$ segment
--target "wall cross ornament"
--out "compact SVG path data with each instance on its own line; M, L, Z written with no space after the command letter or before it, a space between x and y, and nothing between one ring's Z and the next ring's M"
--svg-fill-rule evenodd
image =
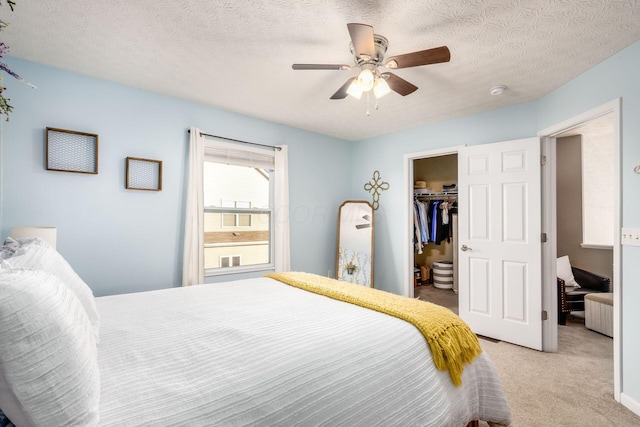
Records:
M379 204L380 192L383 191L388 190L390 187L389 183L381 180L381 177L379 171L374 171L372 180L364 184L364 189L372 194L373 203L372 204L374 210L378 210Z

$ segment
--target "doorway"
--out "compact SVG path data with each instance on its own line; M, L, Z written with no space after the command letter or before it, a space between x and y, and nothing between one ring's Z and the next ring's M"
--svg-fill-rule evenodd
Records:
M407 232L403 234L405 239L404 250L404 275L405 279L404 288L404 295L414 299L417 296L416 291L418 287L416 282L415 259L416 247L414 241L414 209L413 205L414 195L414 188L416 181L426 181L423 179L415 179L414 166L415 161L452 155L457 157L458 153L465 146L454 146L441 149L431 150L407 154L404 155L404 161L405 168L404 181L405 199L407 202L405 212L405 222ZM430 185L427 180L426 187ZM457 300L455 293L453 299ZM455 174L457 181L457 170Z
M599 276L611 279L613 275L613 238L614 232L613 219L614 215L613 198L613 118L611 113L587 122L575 128L556 136L556 189L557 257L562 259L566 265L598 276L586 275L587 280ZM567 322L585 324L585 309L574 312L559 313L559 328ZM603 320L606 334L612 336L612 323ZM569 287L569 295L585 291L580 288ZM571 274L567 268L566 278L571 285ZM575 303L577 308L583 308L581 303Z
M614 369L614 398L620 402L621 371L620 373L621 343L620 337L621 317L620 309L621 305L620 241L619 235L621 210L620 199L621 190L620 171L620 98L538 132L541 142L540 148L543 160L549 167L542 167L541 185L542 189L542 201L541 223L547 242L542 245L542 290L541 294L543 314L547 318L542 323L542 350L548 352L558 352L558 333L556 274L557 243L555 187L556 177L555 139L559 135L595 118L611 113L613 117L614 129L614 230L612 286L614 295L613 315L614 335L613 339ZM417 159L464 152L465 146L454 146L441 149L405 154L404 159L405 171L404 175L405 205L405 223L408 229L405 234L404 259L405 296L414 297L414 283L413 246L411 229L413 225L413 210L411 206L414 184L413 161Z
M457 206L458 186L458 154L445 154L435 156L413 159L413 170L414 248L413 255L414 277L414 297L446 307L458 314L458 304L457 232L458 224Z
M613 357L614 397L616 401L620 401L621 381L621 341L620 337L621 323L621 288L622 290L620 263L621 186L620 169L621 158L620 117L621 99L616 99L607 103L541 131L537 134L542 138L542 153L549 167L543 168L542 181L542 224L548 238L548 244L543 245L543 261L542 265L543 277L543 307L549 314L549 321L543 323L543 351L558 352L558 318L557 313L556 268L557 249L558 245L556 185L558 164L556 153L557 141L559 137L568 135L572 131L586 125L596 123L599 118L610 120L613 132L613 181L611 191L613 198L613 239L611 284L613 293Z

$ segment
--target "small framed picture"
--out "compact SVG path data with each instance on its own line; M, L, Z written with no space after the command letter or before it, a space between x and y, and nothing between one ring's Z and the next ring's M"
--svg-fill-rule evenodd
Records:
M98 135L96 134L46 127L46 170L91 174L98 174Z
M162 191L162 162L163 161L132 157L126 157L126 189L156 191Z

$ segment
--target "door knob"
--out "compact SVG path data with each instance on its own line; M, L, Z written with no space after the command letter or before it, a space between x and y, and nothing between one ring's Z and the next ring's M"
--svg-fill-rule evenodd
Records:
M462 245L461 248L462 251L466 251L471 250L471 248L465 245Z

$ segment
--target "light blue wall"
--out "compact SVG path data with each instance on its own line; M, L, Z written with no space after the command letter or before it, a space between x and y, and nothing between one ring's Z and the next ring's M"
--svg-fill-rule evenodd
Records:
M375 169L390 183L391 189L383 193L376 226L376 287L398 293L403 292L404 242L403 158L404 154L457 145L472 145L535 136L537 132L620 97L622 102L622 226L640 227L640 176L632 172L633 165L640 164L640 80L637 76L640 65L640 41L569 82L557 90L535 102L503 109L488 113L430 125L359 142L355 146L352 165L354 172L352 186L355 195L367 195L361 187ZM640 324L640 311L635 307L640 299L640 247L622 246L622 317L622 352L623 394L640 407L640 346L640 335L636 332Z
M289 160L292 268L324 275L334 269L337 214L338 205L349 196L351 143L325 136L65 71L10 57L7 62L14 70L37 85L35 90L8 77L4 81L15 109L8 123L2 123L2 174L3 182L1 236L7 236L11 227L18 225L52 225L58 227L58 249L97 295L142 291L174 286L181 282L185 176L188 141L187 129L196 126L208 133L271 145L288 144ZM48 171L44 170L44 142L46 126L99 134L99 175L92 175ZM163 160L163 188L161 192L131 191L124 188L125 160L129 156Z

